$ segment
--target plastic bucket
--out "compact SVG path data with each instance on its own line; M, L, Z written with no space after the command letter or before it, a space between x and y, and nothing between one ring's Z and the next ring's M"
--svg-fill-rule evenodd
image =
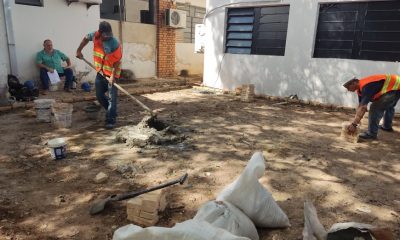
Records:
M86 106L84 110L85 110L87 118L92 120L96 120L98 119L101 108L102 107L94 104L92 104L87 106Z
M38 122L51 122L51 107L55 102L55 100L53 99L36 99L38 100L34 100L36 112L36 118Z
M53 119L53 125L58 128L70 128L72 124L72 118L73 106L72 104L64 103L56 103L52 105Z
M47 144L50 151L50 154L53 159L56 160L62 159L66 157L67 149L67 145L64 138L57 138L49 140Z

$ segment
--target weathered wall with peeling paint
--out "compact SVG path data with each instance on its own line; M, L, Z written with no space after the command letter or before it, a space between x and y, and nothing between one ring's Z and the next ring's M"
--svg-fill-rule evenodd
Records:
M156 76L155 70L156 64L156 25L125 22L122 25L123 53L123 61L122 65L123 69L127 69L131 70L136 78L147 78ZM119 21L107 20L112 26L115 37L120 38L120 25Z
M196 53L194 51L194 44L192 43L176 43L176 50L175 69L177 73L178 74L179 74L181 70L188 70L190 75L196 74L197 75L201 75L203 74L204 64L204 54Z

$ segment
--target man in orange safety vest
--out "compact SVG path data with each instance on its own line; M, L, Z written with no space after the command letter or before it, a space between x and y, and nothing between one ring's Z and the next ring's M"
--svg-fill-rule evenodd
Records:
M368 130L358 136L362 139L377 139L378 129L380 129L389 132L394 132L392 125L395 112L395 107L400 98L400 76L392 74L379 74L377 75L373 75L360 79L354 77L345 83L343 86L349 91L358 93L359 99L359 104L356 110L356 114L351 124L347 128L350 133L354 133L358 125L366 112L369 102L373 102L370 106L368 120ZM379 123L383 116L383 124L379 126Z
M121 46L116 38L113 37L111 25L108 22L104 21L99 24L99 29L86 35L80 44L77 50L76 56L81 59L83 58L82 49L87 45L89 41L93 41L93 59L97 74L95 81L96 95L97 99L106 111L106 128L111 130L115 126L117 114L117 88L112 84L120 77L122 52ZM105 96L106 92L108 92L108 96Z

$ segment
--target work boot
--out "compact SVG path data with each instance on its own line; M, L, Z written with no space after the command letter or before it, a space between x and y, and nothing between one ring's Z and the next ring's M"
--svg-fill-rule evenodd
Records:
M106 129L110 130L114 128L115 126L115 124L109 123L108 122L105 126Z
M367 132L363 132L365 133L361 133L359 136L360 139L367 140L373 140L377 139L377 136L372 135Z
M394 132L394 129L392 127L388 128L386 128L382 125L380 125L379 128L384 131L390 132Z

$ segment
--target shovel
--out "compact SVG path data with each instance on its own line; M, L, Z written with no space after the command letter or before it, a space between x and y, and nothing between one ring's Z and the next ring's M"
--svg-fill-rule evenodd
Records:
M145 110L149 113L150 113L153 118L157 117L156 116L152 110L137 99L124 89L118 84L117 83L113 83L114 86L118 89L124 93L132 99L137 103ZM93 64L83 57L82 60L86 63L91 67L96 70L95 66ZM101 72L97 72L100 74L106 79L107 79Z
M134 192L118 195L112 195L105 199L98 202L93 205L92 206L90 210L90 214L93 215L97 214L103 211L107 203L117 201L125 200L127 199L136 197L145 193L151 192L160 189L173 185L178 184L176 183L182 184L187 180L188 174L186 173L178 179L147 189L142 190Z

